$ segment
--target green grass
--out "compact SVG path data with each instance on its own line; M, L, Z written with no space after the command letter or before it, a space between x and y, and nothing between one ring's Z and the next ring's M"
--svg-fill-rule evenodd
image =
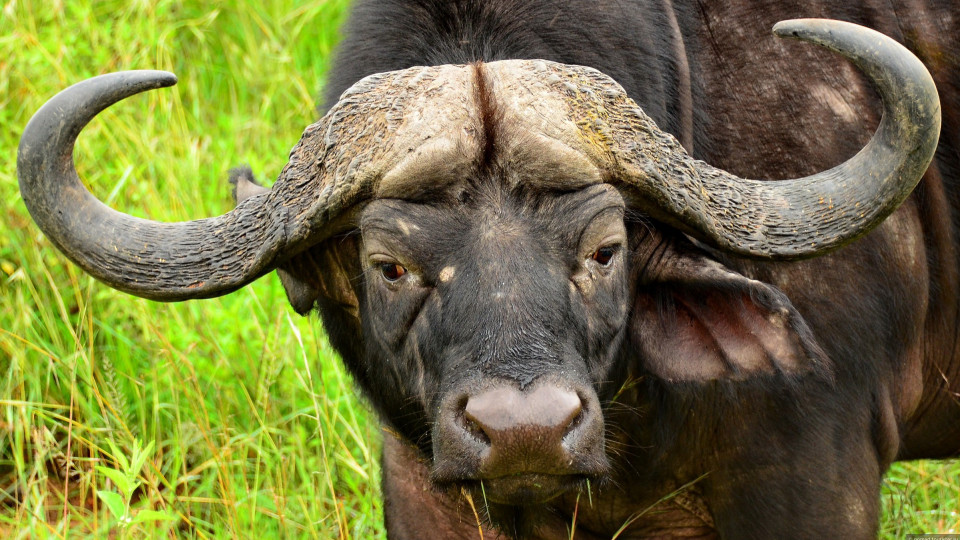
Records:
M86 129L76 151L79 172L95 195L128 213L161 221L192 219L223 213L231 207L226 170L246 162L269 181L277 175L304 127L315 119L314 107L345 12L346 0L243 2L109 1L22 0L3 3L0 20L0 196L5 208L0 222L0 538L116 537L277 538L383 537L378 477L379 427L325 341L316 317L300 318L291 311L277 279L271 275L225 298L166 305L133 298L97 283L63 258L33 225L19 197L15 173L15 149L24 124L44 100L70 84L100 73L137 68L168 69L181 77L178 86L129 99L107 110ZM887 538L898 538L909 532L960 531L960 464L920 462L897 466L886 478L882 529ZM120 527L97 492L122 493L106 468L137 478L142 484L132 495L131 516L148 517L151 510L171 513L176 519ZM153 442L142 469L126 461Z
M185 220L223 213L232 207L225 173L244 161L272 181L305 126L315 119L314 107L345 12L346 1L298 2L44 2L9 2L0 16L1 195L8 210L0 215L0 527L0 537L139 536L146 533L192 537L338 537L368 538L383 535L377 465L379 428L326 343L317 320L295 316L277 280L272 275L226 298L167 305L136 299L98 284L65 260L35 228L18 196L15 173L15 148L27 119L47 97L72 83L100 73L137 68L167 69L179 75L179 86L126 100L98 117L81 136L76 154L80 173L95 195L132 214L159 220ZM97 466L123 470L122 455L131 456L137 440L156 444L139 475L142 485L133 495L132 516L151 509L172 512L178 519L120 528L96 491L119 492Z

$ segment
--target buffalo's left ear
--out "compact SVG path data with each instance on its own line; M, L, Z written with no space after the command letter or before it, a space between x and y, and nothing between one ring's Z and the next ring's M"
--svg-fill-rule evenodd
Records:
M659 378L672 381L740 380L763 375L798 375L814 372L829 378L832 373L829 363L806 323L783 292L771 285L745 277L710 258L685 238L663 239L646 232L635 251L635 289L630 324L631 340L640 353L646 369Z

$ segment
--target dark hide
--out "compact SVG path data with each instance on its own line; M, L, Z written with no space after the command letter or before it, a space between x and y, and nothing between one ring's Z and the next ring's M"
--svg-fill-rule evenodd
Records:
M775 21L797 17L826 17L866 24L908 45L929 67L941 92L944 128L936 159L913 196L881 226L862 240L823 258L795 263L756 263L718 254L627 208L613 190L554 192L497 160L497 141L511 134L498 121L495 95L483 97L485 147L472 169L433 187L412 188L405 200L376 200L361 212L359 230L330 240L288 262L281 274L292 302L300 313L316 304L334 345L388 427L384 461L385 515L391 538L461 538L491 532L490 521L507 537L567 538L575 522L576 538L608 538L625 525L621 538L688 536L736 538L868 538L876 535L881 475L893 460L956 455L960 452L960 361L957 236L960 230L960 13L950 2L645 1L549 2L538 0L384 0L357 3L327 87L326 104L364 75L418 65L533 58L592 66L615 78L656 122L702 159L742 176L774 179L805 175L831 167L858 151L878 123L877 99L860 74L837 57L808 45L778 41L769 34ZM603 442L573 423L578 462L563 469L563 480L498 482L507 464L488 475L471 451L446 446L446 430L474 429L456 405L497 385L535 389L544 380L578 394L586 416L602 408ZM594 264L606 238L625 225L609 267Z

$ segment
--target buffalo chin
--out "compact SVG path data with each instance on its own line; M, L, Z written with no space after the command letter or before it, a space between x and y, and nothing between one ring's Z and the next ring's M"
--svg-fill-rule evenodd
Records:
M546 503L566 492L584 485L587 479L585 475L562 475L538 473L524 473L520 474L478 480L473 482L470 489L489 502L505 505L516 506L526 506Z

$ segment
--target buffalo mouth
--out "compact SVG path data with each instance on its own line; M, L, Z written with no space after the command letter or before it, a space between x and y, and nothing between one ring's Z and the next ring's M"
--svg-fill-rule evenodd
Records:
M609 460L602 452L600 455L569 457L563 462L550 467L538 467L524 468L522 464L514 463L500 471L488 471L480 470L472 473L448 474L450 464L438 464L435 459L431 479L438 488L453 491L468 491L475 500L505 505L520 506L543 504L571 491L581 491L602 484L609 472Z
M569 491L583 489L597 476L590 474L559 474L532 472L457 482L455 483L469 490L476 499L490 503L514 506L524 506L544 504Z

